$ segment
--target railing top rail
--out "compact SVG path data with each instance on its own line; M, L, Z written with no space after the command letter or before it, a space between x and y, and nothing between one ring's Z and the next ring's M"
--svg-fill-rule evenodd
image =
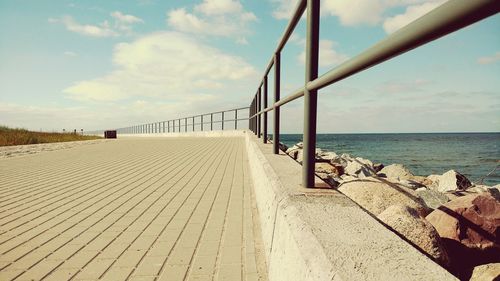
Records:
M190 119L208 115L224 113L229 112L233 112L241 110L246 110L250 108L247 106L245 107L241 107L230 109L200 114L184 117L167 120L157 121L150 123L146 123L138 124L130 126L118 128L115 130L122 130L131 128L139 126L145 126L157 124L165 122L179 121L179 120ZM236 119L225 119L224 122L239 121L247 120L250 118L248 117L241 118L239 117ZM102 132L106 130L93 130L91 131L87 131L87 134L88 133ZM195 123L195 125L204 124L208 124L211 122L209 121L201 123ZM219 120L214 120L213 123L220 123L223 121ZM177 127L174 122L173 127ZM189 123L190 126L193 123ZM185 126L184 124L180 126Z
M199 117L201 116L205 116L213 114L217 114L225 112L233 112L237 110L242 110L249 109L248 105L247 107L242 107L225 110L218 111L200 114L183 117L166 120L156 121L151 123L137 124L140 125L147 125L160 123L165 122L175 121ZM129 127L124 127L127 128Z
M500 1L490 0L478 0L472 1L450 0L423 16L380 41L360 54L347 61L307 84L307 90L318 90L395 57L474 23L497 13L500 11ZM303 96L305 87L301 87L289 95L268 107L254 114L250 118L257 116L274 109ZM303 13L305 8L305 0L301 0L298 5L296 12L285 32L278 48L279 52L288 38L293 30L289 30L296 19L296 17L300 18L299 12ZM267 75L272 65L271 63L266 70L264 77ZM259 87L263 84L261 80Z

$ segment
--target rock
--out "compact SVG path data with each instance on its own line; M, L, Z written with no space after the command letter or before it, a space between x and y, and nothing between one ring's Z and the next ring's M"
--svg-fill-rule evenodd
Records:
M464 190L471 186L472 185L471 183L466 177L459 173L453 170L450 170L439 177L439 180L437 188L438 191L443 192L451 191Z
M356 181L360 180L356 177L351 176L346 174L344 174L340 176L341 182L342 183L348 182L351 181Z
M380 171L384 168L384 165L381 163L376 163L374 164L373 165L373 169L376 170L374 171L378 173Z
M415 190L417 194L425 203L429 208L435 209L444 204L450 201L448 197L444 194L440 192L430 189L424 188L426 187L422 187Z
M401 204L413 208L422 216L424 216L428 214L430 210L423 201L413 190L406 188L402 186L375 178L366 178L368 179L354 181L344 182L339 186L339 190L354 201L374 215L378 215L390 206L397 204Z
M288 148L284 143L280 142L279 143L278 145L280 150L285 152L286 150L287 152Z
M331 160L339 156L334 152L324 151L322 151L321 154L316 153L316 158L326 162L331 162Z
M443 205L429 214L426 218L435 228L438 232L443 241L445 248L449 255L452 269L458 272L462 278L470 273L471 268L477 265L494 262L499 262L500 252L499 238L500 230L500 202L490 195L485 193L481 194L473 194L457 198Z
M435 174L427 176L427 181L425 185L432 188L436 188L436 190L439 183L439 180L441 176L439 175L433 175Z
M290 148L289 148L284 152L287 154L295 160L299 162L303 161L302 160L302 143L297 143L299 144L296 144Z
M427 178L422 176L415 175L409 179L415 182L419 183L424 186L426 186L426 184L424 184L429 182Z
M400 164L392 164L390 165L385 167L378 173L383 174L384 174L386 178L393 180L403 180L410 179L414 176L407 168Z
M361 178L373 176L377 175L376 174L372 167L373 163L369 160L367 160L362 158L358 158L352 159L351 157L351 160L347 160L347 164L344 170L345 173L354 176Z
M337 188L339 185L341 180L338 178L327 173L316 173L320 178L332 187Z
M291 148L290 147L287 151L286 149L286 154L287 154L295 160L298 158L298 154L300 150Z
M403 180L399 181L399 183L405 186L414 190L424 187L425 189L425 185L422 184L413 180L405 179L407 180Z
M397 204L389 207L379 215L377 217L397 232L409 240L422 250L431 256L442 265L448 265L449 261L447 254L444 249L442 242L437 232L431 224L418 215L417 211L409 207Z
M484 185L474 185L466 189L466 192L469 193L488 193L490 194L498 200L500 200L500 192L498 188L488 186Z
M325 173L331 175L335 177L339 177L342 173L343 172L339 171L339 168L330 164L330 163L321 162L319 163L315 163L315 169L316 173Z
M344 168L347 167L348 162L349 161L343 158L341 157L343 156L337 156L329 161L331 162L329 163L336 165L340 165L344 167Z
M355 160L356 161L363 164L364 165L368 166L373 169L372 166L373 168L373 162L370 160L359 157L356 157Z
M470 281L492 281L497 280L500 275L500 263L489 263L491 264L486 264L474 267Z

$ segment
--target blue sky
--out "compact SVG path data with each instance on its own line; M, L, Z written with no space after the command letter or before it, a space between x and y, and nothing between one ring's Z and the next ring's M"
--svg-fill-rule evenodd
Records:
M288 21L296 0L216 0L176 1L144 0L114 1L0 0L0 123L11 126L45 130L114 128L134 124L171 119L189 115L248 105L264 70ZM413 132L500 131L500 16L497 15L320 91L319 102L318 132ZM441 4L443 0L323 0L322 4L320 73L323 73L356 55L414 19ZM282 54L282 97L304 84L304 65L303 61L305 20L302 20ZM283 107L282 129L284 133L300 133L302 129L302 101L298 100Z

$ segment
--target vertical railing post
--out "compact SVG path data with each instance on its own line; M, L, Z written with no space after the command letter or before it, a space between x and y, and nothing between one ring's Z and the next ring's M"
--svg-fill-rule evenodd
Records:
M252 120L251 115L252 117L252 107L253 101L252 101L249 106L248 121L248 128L251 132L252 130Z
M185 132L187 132L187 118L185 118Z
M279 154L280 130L280 107L275 107L273 111L274 112L273 117L273 154ZM280 54L279 52L274 55L274 68L275 72L274 79L274 103L277 103L280 99Z
M268 84L268 79L267 75L265 75L263 83L263 109L266 109L268 104L267 100L268 98L268 87L267 82ZM263 143L267 143L267 129L268 131L267 124L267 112L263 113Z
M224 110L221 114L221 120L222 118L221 122L222 126L222 132L224 129Z
M251 130L251 117L250 119L251 115L251 103L248 110L248 129Z
M316 126L317 118L317 90L309 90L305 87L304 92L304 120L303 143L303 161L302 165L303 170L302 181L303 187L309 188L314 187L315 167ZM306 44L305 85L309 82L317 78L318 74L319 39L320 0L307 0L307 25Z
M195 118L193 115L192 120L192 130L194 133L195 129Z
M200 115L200 128L202 132L203 130L203 123L204 123L203 119L203 115Z
M235 125L234 129L237 130L238 115L238 109L235 109Z
M262 98L261 91L261 87L259 86L257 97L257 112L258 114L261 110ZM257 116L257 124L258 122L257 129L257 135L259 139L261 136L262 126L261 119L262 115L260 114L258 115Z
M211 123L210 130L213 131L213 113L211 113Z
M170 133L170 120L168 120L167 123L167 132Z
M257 135L257 116L255 115L257 111L256 109L257 103L257 95L256 93L254 97L253 112L253 116L254 114L253 120L254 134Z

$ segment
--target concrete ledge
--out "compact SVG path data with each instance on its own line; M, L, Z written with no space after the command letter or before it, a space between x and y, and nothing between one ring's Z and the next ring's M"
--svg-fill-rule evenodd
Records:
M301 174L301 166L283 153L279 155L272 154L271 145L265 145L248 131L245 136L250 168L254 182L256 201L260 216L262 235L270 280L435 280L457 280L451 274L384 226L344 195L332 189L306 189L299 186Z
M223 131L219 130L220 131L209 131L187 132L163 133L141 134L122 134L118 133L118 138L124 137L128 138L129 137L133 137L140 138L145 137L149 138L154 137L177 137L175 138L182 137L233 137L237 136L244 137L247 132L244 130L227 130Z

